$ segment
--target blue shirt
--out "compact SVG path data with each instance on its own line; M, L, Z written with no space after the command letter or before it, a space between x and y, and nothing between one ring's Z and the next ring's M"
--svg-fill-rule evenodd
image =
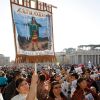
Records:
M5 85L7 85L7 78L3 77L0 77L0 86Z

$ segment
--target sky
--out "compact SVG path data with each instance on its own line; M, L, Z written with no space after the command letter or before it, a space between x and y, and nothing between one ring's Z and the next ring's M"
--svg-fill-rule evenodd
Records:
M43 1L52 5L57 6L57 9L53 9L53 26L54 42L54 46L56 52L61 51L65 48L69 48L71 47L75 48L79 45L97 44L100 44L100 23L100 0L40 0L38 1ZM3 55L8 56L13 60L15 59L15 48L13 32L12 25L11 13L10 4L10 0L0 0L0 54L5 54Z

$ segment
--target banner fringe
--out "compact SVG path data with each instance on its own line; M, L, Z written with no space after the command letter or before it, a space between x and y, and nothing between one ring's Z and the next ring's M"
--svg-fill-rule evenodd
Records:
M41 56L43 55L39 56L41 55L37 56L33 56L23 55L17 55L15 61L17 63L33 63L46 62L56 62L56 59L55 55L45 55Z

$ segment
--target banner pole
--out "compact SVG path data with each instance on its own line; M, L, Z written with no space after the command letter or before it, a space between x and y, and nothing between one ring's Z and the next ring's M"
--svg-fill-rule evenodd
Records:
M34 73L37 74L37 63L34 63ZM35 100L37 100L37 87L35 87L36 94L35 95Z
M37 63L35 63L34 70L35 68L34 72L35 70L35 74L37 74Z

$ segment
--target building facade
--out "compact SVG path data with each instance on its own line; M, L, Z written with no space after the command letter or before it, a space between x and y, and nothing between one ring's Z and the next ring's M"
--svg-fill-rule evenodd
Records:
M6 57L2 54L0 54L0 66L6 65L10 63L10 57Z
M61 64L65 63L68 64L69 62L69 58L67 54L65 53L67 52L57 52L55 53L57 61L58 62Z
M56 57L58 62L60 63L73 64L83 64L88 65L88 64L90 61L92 65L100 65L100 45L82 45L78 46L77 50L73 48L64 49L65 51L64 52L60 52L56 53Z
M77 47L79 48L74 52L69 54L70 58L70 62L68 63L73 64L83 64L88 65L89 62L91 62L91 64L96 65L100 65L100 49L99 47L98 49L99 45L82 45Z
M70 63L73 64L86 64L87 65L89 61L94 65L100 64L100 50L99 52L97 51L93 51L95 50L91 51L93 50L89 51L77 51L74 53L69 55L70 57Z

